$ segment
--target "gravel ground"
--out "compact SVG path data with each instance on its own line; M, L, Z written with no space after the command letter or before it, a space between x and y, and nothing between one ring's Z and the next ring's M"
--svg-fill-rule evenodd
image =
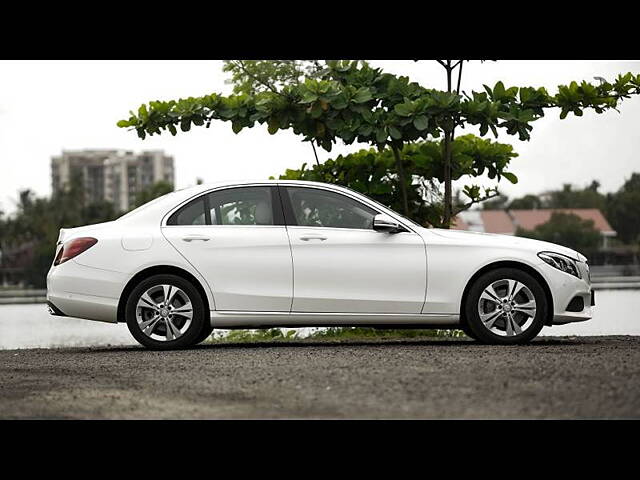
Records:
M640 418L640 337L543 337L526 346L502 347L480 345L466 339L423 339L340 341L305 340L267 343L206 345L183 351L155 352L136 347L119 347L7 350L0 351L0 418L152 419L283 418L558 418Z

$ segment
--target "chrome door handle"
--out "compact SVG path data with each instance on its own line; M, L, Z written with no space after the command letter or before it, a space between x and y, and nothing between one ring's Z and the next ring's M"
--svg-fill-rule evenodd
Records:
M203 235L189 235L182 238L182 240L186 242L190 242L195 240L208 241L210 240L210 237Z
M322 235L316 234L308 234L300 236L300 240L304 241L315 240L326 241L327 237Z

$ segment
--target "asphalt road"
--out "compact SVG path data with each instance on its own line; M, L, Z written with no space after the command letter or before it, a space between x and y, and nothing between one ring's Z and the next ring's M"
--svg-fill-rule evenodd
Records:
M640 418L640 337L541 337L528 346L501 347L480 345L466 339L415 339L330 342L317 340L270 343L207 345L184 351L155 352L136 347L120 347L12 350L0 351L0 418L152 419L289 418L483 418Z

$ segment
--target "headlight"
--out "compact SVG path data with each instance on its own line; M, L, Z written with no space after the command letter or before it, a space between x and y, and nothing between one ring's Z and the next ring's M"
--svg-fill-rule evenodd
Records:
M582 278L576 262L576 261L568 257L561 254L550 252L541 252L537 254L541 259L551 266L560 270L564 272L572 275L578 278Z

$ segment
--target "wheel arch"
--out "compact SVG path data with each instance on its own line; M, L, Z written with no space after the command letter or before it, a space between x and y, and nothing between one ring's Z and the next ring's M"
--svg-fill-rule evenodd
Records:
M210 307L208 297L204 288L198 279L193 275L187 271L179 267L168 265L159 265L146 268L137 273L129 280L121 293L117 309L117 323L126 322L124 311L128 297L131 292L139 282L151 276L159 274L173 274L181 277L193 284L200 294L204 302L205 312L210 313Z
M474 274L468 281L463 291L460 306L460 319L461 323L466 322L464 306L470 289L474 282L481 276L488 272L501 268L511 268L518 269L532 276L539 282L544 292L548 305L547 317L545 320L545 325L552 326L554 312L553 297L549 285L542 275L534 268L527 264L515 261L497 261L484 266L474 273Z

